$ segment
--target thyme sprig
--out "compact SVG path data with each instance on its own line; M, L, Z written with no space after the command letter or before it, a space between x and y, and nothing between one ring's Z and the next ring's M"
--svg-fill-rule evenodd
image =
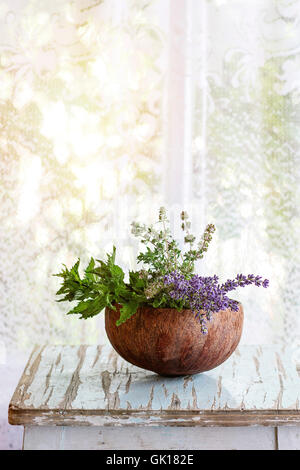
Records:
M141 242L147 246L146 252L140 253L137 258L138 262L142 262L149 267L147 269L151 276L157 279L173 271L178 271L188 277L192 275L194 271L196 261L202 258L204 254L207 250L215 228L214 224L209 224L206 228L201 239L195 248L196 237L190 233L191 224L187 212L183 211L181 214L181 227L184 232L184 242L190 247L183 253L182 253L177 242L171 234L169 227L169 223L165 208L161 207L159 211L159 217L157 223L160 227L156 230L152 225L148 226L134 222L132 224L132 234L141 239Z

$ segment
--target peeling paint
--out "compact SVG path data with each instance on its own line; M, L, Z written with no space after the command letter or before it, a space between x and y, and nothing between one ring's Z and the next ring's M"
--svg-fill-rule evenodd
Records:
M300 380L288 349L284 352L273 347L240 347L229 360L214 370L193 376L170 378L160 376L133 366L122 360L108 344L96 346L49 346L35 348L31 356L11 401L8 420L13 424L64 425L81 425L118 426L123 424L132 425L209 426L240 426L257 424L272 425L280 423L289 425L300 422L299 402L300 394Z

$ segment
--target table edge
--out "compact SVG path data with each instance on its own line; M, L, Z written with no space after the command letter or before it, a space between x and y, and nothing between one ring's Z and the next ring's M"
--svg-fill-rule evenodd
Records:
M173 426L247 426L255 425L270 426L280 426L300 424L300 410L214 410L210 411L206 410L123 410L66 410L52 409L26 410L18 408L11 403L9 406L8 419L10 425L30 425L45 426L49 425L70 426Z

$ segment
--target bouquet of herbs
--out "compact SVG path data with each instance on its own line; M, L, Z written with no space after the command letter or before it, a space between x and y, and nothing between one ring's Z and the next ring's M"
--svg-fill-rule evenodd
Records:
M183 211L181 215L181 227L184 233L185 251L180 250L178 243L173 237L170 231L166 210L161 207L157 223L153 226L148 226L132 222L132 232L134 236L138 237L145 246L145 250L138 254L137 261L142 264L142 269L129 272L129 281L125 282L125 274L121 267L116 264L116 248L108 255L106 261L91 259L82 277L79 273L79 259L70 270L64 264L64 269L54 276L62 277L62 284L56 295L63 296L59 301L76 301L77 305L68 312L68 314L79 314L81 319L86 319L98 315L106 306L115 309L117 304L121 305L118 326L134 315L140 306L151 306L155 308L174 308L180 311L184 309L190 309L201 324L202 333L207 334L207 321L211 321L213 313L229 308L238 311L238 302L228 297L228 292L250 284L267 287L269 283L268 279L262 280L261 276L239 274L233 279L220 284L217 276L205 277L194 274L195 262L203 257L208 248L215 226L210 223L206 228L201 239L197 243L195 236L190 233L191 225L187 213Z

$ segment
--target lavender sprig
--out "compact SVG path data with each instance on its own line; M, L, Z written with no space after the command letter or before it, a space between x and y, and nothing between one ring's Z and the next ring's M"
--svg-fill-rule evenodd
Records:
M228 292L237 288L238 287L244 287L247 285L253 284L259 287L260 286L264 286L262 287L267 288L269 284L269 280L267 279L266 278L263 282L261 276L255 276L252 274L248 274L250 275L246 276L242 274L238 274L234 280L227 280L222 286L222 290L223 288L224 292Z
M234 311L238 311L239 303L227 296L227 292L234 290L239 287L244 287L251 284L258 286L268 287L269 282L266 278L263 282L261 277L250 274L246 276L239 273L234 280L228 280L220 286L218 277L215 275L211 277L206 277L195 275L188 280L179 271L175 271L163 277L165 286L170 288L168 293L171 298L178 301L180 300L185 302L186 307L191 309L195 313L195 317L199 319L201 326L201 330L203 334L207 334L207 321L211 321L213 313L229 308Z

